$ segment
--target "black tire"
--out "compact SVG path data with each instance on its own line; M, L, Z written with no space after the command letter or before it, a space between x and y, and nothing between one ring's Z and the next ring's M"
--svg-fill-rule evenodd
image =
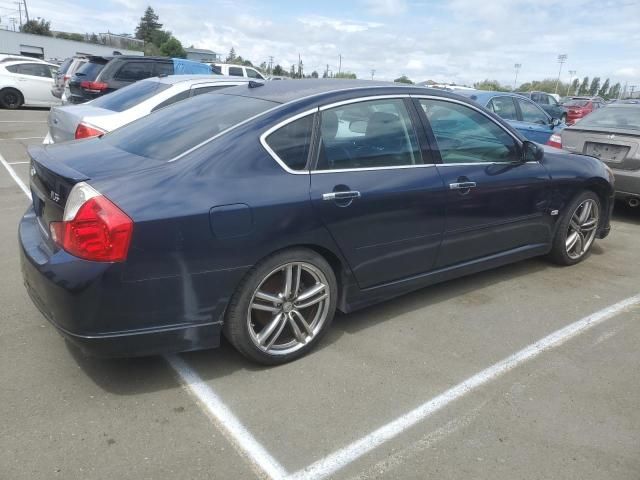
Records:
M238 351L251 360L266 365L277 365L287 363L304 355L311 351L329 328L335 313L337 298L337 283L335 274L332 268L324 258L313 250L302 248L293 248L275 253L262 260L249 271L238 287L231 299L225 315L225 319L223 331L225 336ZM329 298L324 304L323 311L327 313L317 332L307 343L301 345L298 350L288 353L271 354L258 348L250 332L249 319L249 308L257 289L280 268L293 262L301 262L313 266L321 272L327 282ZM291 329L288 325L284 329Z
M598 210L598 224L599 222L599 216L602 211L602 205L598 196L594 192L586 190L582 192L574 197L568 205L558 223L551 250L549 256L553 262L563 266L567 266L576 264L588 257L591 249L595 240L595 233L585 252L577 258L573 258L567 250L567 240L571 220L576 211L585 201L590 200L594 202ZM598 225L595 226L597 232Z
M24 99L22 95L18 90L11 88L6 88L0 92L0 106L7 109L18 109L24 103Z

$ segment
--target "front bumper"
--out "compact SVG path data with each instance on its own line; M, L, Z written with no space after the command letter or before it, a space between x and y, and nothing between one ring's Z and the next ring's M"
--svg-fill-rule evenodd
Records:
M126 282L122 281L123 264L92 262L76 258L61 250L52 249L43 235L32 207L20 221L19 234L21 265L25 287L34 304L61 334L89 354L104 357L127 357L212 348L219 345L222 326L220 308L192 313L191 318L185 312L179 296L169 294L176 291L176 280Z

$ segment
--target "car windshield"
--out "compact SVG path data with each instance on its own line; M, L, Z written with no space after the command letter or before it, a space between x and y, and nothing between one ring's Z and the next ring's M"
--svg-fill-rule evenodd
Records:
M137 105L157 94L171 87L171 85L152 80L146 80L137 82L96 99L90 105L116 112L121 112Z
M586 106L589 102L589 100L579 100L573 99L575 100L569 100L562 105L567 106L571 106L582 107Z
M99 73L104 68L105 64L101 63L93 62L90 61L81 66L75 74L75 75L79 77L83 80L95 80Z
M594 127L610 129L623 129L640 130L640 107L616 107L610 106L610 107L599 109L586 117L579 123L580 127Z
M103 141L132 154L160 161L168 161L229 128L251 117L278 105L277 103L250 97L213 93L196 96L161 109L103 137Z

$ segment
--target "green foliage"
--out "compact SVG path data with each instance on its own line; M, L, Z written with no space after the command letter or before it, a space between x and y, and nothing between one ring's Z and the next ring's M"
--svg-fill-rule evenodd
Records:
M621 88L622 88L620 83L618 82L612 87L611 88L608 94L608 98L617 98L620 94Z
M225 63L235 63L237 57L235 51L236 50L232 47L230 50L230 51L226 58Z
M600 83L600 77L594 77L592 81L588 92L590 96L595 96L597 93L599 89Z
M161 54L160 47L152 43L146 43L144 47L144 55L147 56L160 56Z
M311 74L311 77L314 78L319 78L319 76L318 72L314 70Z
M89 42L96 44L100 44L101 43L99 37L94 33L92 33L89 38Z
M506 92L512 90L508 86L502 85L496 80L485 79L484 81L474 83L474 88L481 90L497 91L501 91Z
M140 20L139 24L136 28L135 35L137 39L143 40L147 43L153 43L153 33L162 29L162 25L159 21L159 16L155 12L152 7L148 6Z
M150 42L159 47L170 40L173 37L170 31L161 30L158 30L151 32L150 37L151 38Z
M604 98L608 96L608 94L610 86L610 82L609 78L607 78L598 92L598 95Z
M357 79L357 77L355 73L347 71L343 71L345 72L340 72L334 75L334 78L347 79Z
M405 75L403 73L403 75L399 77L394 80L395 83L414 84L414 82Z
M20 31L24 33L28 33L46 36L51 36L53 35L50 29L50 22L40 18L38 19L29 20L20 27Z
M535 91L539 91L554 94L552 93L556 93L556 85L557 79L552 78L548 78L540 81L527 82L519 86L516 91L525 92ZM568 83L558 82L557 93L562 95L566 93L570 86Z
M588 94L589 88L589 77L585 76L580 86L578 93L580 95L584 95Z
M577 78L575 79L574 79L571 85L570 92L569 90L569 95L575 95L578 93L579 89L580 82L578 78Z
M75 33L60 32L55 35L56 38L78 41L85 41L85 36L81 34Z
M273 69L272 74L276 76L283 76L286 74L284 69L280 66L282 65L277 64Z
M174 58L186 58L186 53L180 41L174 37L171 36L169 39L160 46L160 51L162 55L168 56Z

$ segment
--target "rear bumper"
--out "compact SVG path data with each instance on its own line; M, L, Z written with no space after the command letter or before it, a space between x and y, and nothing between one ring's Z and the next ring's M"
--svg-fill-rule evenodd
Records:
M640 197L640 170L628 170L614 169L612 168L615 178L615 182L616 198L625 199L631 197Z
M105 357L127 357L212 348L219 345L224 307L222 301L210 308L198 308L197 302L190 306L193 311L186 312L180 296L171 295L180 279L167 279L173 283L149 281L123 282L123 264L112 264L86 261L72 256L61 250L54 251L43 236L32 207L20 221L19 236L21 265L24 284L31 299L47 320L55 326L60 333L88 354Z

